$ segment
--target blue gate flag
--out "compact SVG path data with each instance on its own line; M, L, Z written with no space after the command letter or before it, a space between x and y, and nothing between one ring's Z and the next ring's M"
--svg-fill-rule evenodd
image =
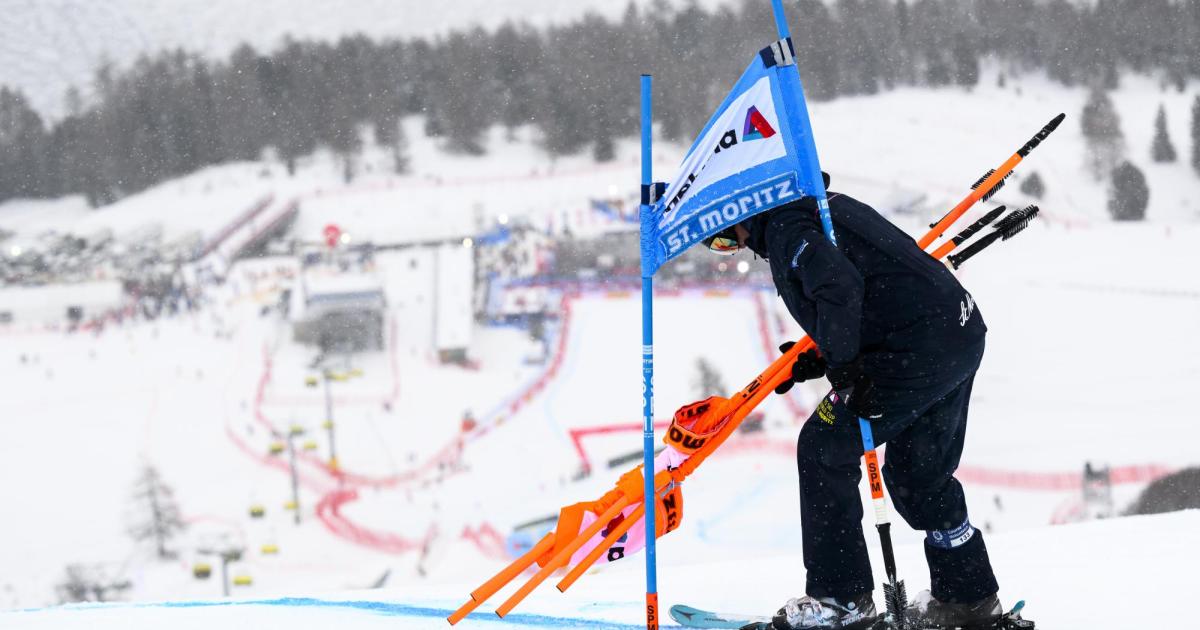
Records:
M796 72L792 44L789 37L762 50L749 65L694 142L673 178L667 182L665 193L653 202L649 219L642 222L643 236L642 277L652 276L658 268L708 236L759 213L806 196L825 197L818 161L807 154L813 146L811 126Z

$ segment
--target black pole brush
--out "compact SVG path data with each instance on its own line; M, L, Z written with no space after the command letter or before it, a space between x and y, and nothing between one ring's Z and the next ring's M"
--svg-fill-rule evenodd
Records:
M947 259L953 268L957 269L969 259L998 240L1007 240L1026 228L1040 210L1035 204L1026 208L1015 211L996 222L993 231L965 248L961 253L950 255Z

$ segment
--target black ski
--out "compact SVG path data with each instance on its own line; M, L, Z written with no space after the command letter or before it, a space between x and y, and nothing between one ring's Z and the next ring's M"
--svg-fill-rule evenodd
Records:
M737 630L774 630L770 616L752 615L713 612L684 605L674 605L669 610L670 617L686 628ZM917 620L911 620L899 626L885 614L853 625L850 630L1036 630L1034 622L1020 617L1025 601L1019 601L1012 609L993 622L977 626L958 626L952 627L923 625Z

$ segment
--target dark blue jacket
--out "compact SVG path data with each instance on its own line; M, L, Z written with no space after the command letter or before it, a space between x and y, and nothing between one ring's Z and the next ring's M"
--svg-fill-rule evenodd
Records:
M748 219L748 247L770 262L774 284L793 317L816 342L826 360L835 367L862 358L866 372L877 378L907 379L935 373L960 350L982 341L987 328L972 298L944 265L917 247L914 239L882 217L871 207L839 192L828 194L838 244L835 248L823 234L814 198L808 197Z

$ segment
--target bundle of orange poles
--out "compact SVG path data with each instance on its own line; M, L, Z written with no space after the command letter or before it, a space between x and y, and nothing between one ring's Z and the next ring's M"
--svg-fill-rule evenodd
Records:
M642 519L645 509L641 465L622 476L616 487L595 503L599 518L569 541L556 540L555 532L548 533L526 553L470 593L470 599L448 617L449 624L455 624L527 570L536 562L541 568L496 609L496 614L502 618L552 574L566 567L574 554L629 506L636 505L635 511L608 532L602 542L594 548L557 583L558 591L565 592L614 544ZM735 431L743 419L777 387L791 377L790 367L798 355L816 347L811 337L805 337L792 346L738 393L727 399L717 399L722 407L712 410L717 418L728 418L710 439L676 469L659 472L655 477L656 494L684 480ZM1052 132L1066 116L1060 114L998 168L976 183L971 192L939 221L917 243L924 250L940 237L977 202L994 194L1025 156ZM940 260L955 248L953 241L948 241L931 255Z

